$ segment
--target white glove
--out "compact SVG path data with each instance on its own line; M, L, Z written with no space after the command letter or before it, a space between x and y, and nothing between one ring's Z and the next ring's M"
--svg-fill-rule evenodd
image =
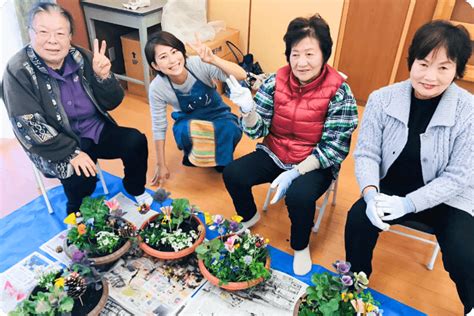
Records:
M271 184L270 188L273 189L277 188L276 192L273 197L273 198L270 203L274 204L280 200L283 196L285 196L287 190L291 184L293 180L297 178L300 174L296 168L292 169L284 172L279 175Z
M385 214L380 218L383 220L388 221L397 219L407 214L415 211L415 207L412 201L408 198L404 198L397 196L389 196L385 194L380 194L374 198L376 205L377 210L382 212Z
M367 205L366 210L366 214L372 224L380 229L384 231L386 231L390 228L389 224L383 222L381 218L384 214L376 208L375 199L375 198L378 194L375 190L371 190L366 194L364 196L364 201L365 199Z
M230 75L226 82L230 90L230 100L239 106L242 113L249 113L254 107L254 103L252 95L249 89L242 87L239 83L234 76Z

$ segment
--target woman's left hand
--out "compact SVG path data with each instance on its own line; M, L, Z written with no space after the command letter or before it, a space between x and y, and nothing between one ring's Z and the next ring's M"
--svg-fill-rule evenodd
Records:
M211 65L214 61L216 56L214 54L210 48L201 42L197 33L195 33L195 38L197 40L193 43L188 43L189 46L196 52L203 62L210 63Z
M94 73L101 79L106 79L109 75L111 67L111 63L109 59L105 56L106 48L106 42L107 41L103 40L99 49L99 44L98 39L94 39L93 56L92 65Z

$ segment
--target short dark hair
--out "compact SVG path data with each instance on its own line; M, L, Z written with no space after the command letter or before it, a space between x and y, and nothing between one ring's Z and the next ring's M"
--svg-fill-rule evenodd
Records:
M70 35L74 34L74 20L70 12L58 5L54 3L46 2L39 2L32 6L32 7L29 12L28 17L28 27L32 29L32 24L35 17L38 13L42 12L46 12L50 13L53 12L57 12L63 16L69 22L70 28Z
M150 36L145 46L145 55L148 63L153 70L154 70L152 63L155 62L155 47L158 45L162 45L171 47L180 51L183 55L186 63L187 56L186 55L186 51L184 43L171 33L164 31L160 31ZM161 76L165 75L160 71L155 71Z
M283 39L286 45L285 53L287 61L289 64L292 47L301 40L307 37L312 37L318 40L323 57L324 64L326 63L331 55L333 43L330 34L330 29L327 23L318 13L308 18L298 17L291 21L288 26L287 31Z
M410 71L415 59L422 60L432 51L444 47L446 50L448 58L456 63L456 74L458 78L463 78L467 62L472 53L471 40L468 32L464 26L460 25L456 26L448 21L442 20L436 20L425 24L419 28L416 32L409 48L408 57L408 68Z

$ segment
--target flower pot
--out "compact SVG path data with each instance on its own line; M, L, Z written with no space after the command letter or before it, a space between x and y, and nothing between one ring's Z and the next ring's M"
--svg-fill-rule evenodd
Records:
M81 300L78 298L74 299L74 306L71 312L72 316L88 315L89 316L98 316L106 304L109 294L108 283L104 278L102 281L102 288L97 291L89 287L83 295L81 296ZM40 291L44 291L38 286L32 290L31 295L35 295ZM80 303L82 299L83 304Z
M263 277L251 280L239 282L228 282L227 284L223 284L219 285L220 281L218 278L211 274L211 273L206 267L203 260L198 260L198 265L202 275L213 285L218 286L226 290L231 291L235 291L242 290L253 287L260 283L264 281ZM265 267L266 269L270 269L270 256L267 256Z
M299 312L300 305L302 304L304 298L305 299L307 295L308 294L305 294L299 298L295 305L293 312L293 316L298 316Z
M158 250L147 244L143 241L140 235L138 236L139 242L139 247L147 254L153 257L166 260L174 260L182 258L189 255L193 253L197 246L199 246L203 241L205 237L205 231L204 226L201 220L196 216L192 213L192 218L199 226L203 227L198 238L191 247L183 249L179 251L162 251ZM154 215L143 224L141 228L142 229L149 225L149 223L154 221L154 219L159 215Z
M122 246L112 253L108 255L97 257L89 257L90 260L94 262L94 263L98 270L104 271L109 268L129 250L132 244L130 240L126 240ZM72 258L72 254L70 250L70 243L66 237L64 246L66 254L70 258Z

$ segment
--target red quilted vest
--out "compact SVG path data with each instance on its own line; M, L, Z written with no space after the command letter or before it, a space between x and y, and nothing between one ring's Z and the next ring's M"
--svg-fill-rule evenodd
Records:
M274 111L271 125L270 132L265 138L263 142L283 163L289 163L294 164L302 161L311 154L313 149L320 140L322 135L323 126L326 119L329 102L334 96L336 92L344 81L340 74L334 69L328 65L324 66L320 76L307 85L301 87L291 71L288 64L277 71L274 98Z

